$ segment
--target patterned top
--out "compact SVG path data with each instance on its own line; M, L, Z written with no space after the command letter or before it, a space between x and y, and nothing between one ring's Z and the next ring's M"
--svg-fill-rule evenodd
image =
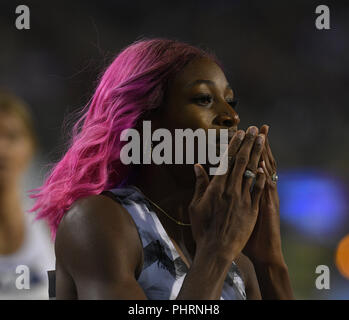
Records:
M177 297L188 269L187 265L183 261L163 227L155 212L151 210L151 206L142 193L135 186L128 186L109 190L115 195L118 201L131 215L136 225L144 251L144 261L142 270L137 280L149 300L173 300ZM241 275L236 264L233 261L224 283L220 300L246 300L245 287Z

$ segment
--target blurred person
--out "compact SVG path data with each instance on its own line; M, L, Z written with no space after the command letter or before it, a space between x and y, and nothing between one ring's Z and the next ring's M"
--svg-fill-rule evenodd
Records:
M33 215L25 212L23 208L22 179L28 168L37 147L37 140L31 116L25 103L20 99L6 90L0 89L0 96L0 299L48 299L48 282L47 269L54 269L54 254L47 229L41 222L34 222Z
M61 160L55 165L45 183L33 196L37 201L31 211L38 211L38 217L48 220L55 241L56 263L56 299L229 299L293 299L287 267L282 253L279 220L279 202L276 185L276 166L267 138L268 126L250 127L246 131L237 129L240 120L236 110L236 98L225 77L220 63L213 54L179 41L163 39L138 40L122 51L105 71L93 96L73 130L71 145ZM226 174L209 177L205 165L179 164L123 164L120 154L125 142L120 138L123 130L133 128L140 131L144 120L151 121L152 129L165 128L172 132L178 128L228 130L230 142L227 148L229 164Z

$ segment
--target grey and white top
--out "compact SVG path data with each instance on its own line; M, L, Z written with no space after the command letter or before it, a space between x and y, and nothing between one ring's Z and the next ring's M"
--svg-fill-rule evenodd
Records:
M137 280L149 300L172 300L176 299L188 270L187 266L183 261L163 227L155 212L151 210L151 206L139 189L133 186L129 185L128 186L109 190L123 207L130 213L136 225L141 240L144 252L144 261L142 270ZM237 266L233 261L225 280L220 300L246 300L245 287Z

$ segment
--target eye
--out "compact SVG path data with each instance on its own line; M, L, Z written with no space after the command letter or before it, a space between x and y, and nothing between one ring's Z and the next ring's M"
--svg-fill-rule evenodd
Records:
M213 97L210 95L206 94L202 94L202 95L197 96L193 98L193 102L201 106L207 106L211 104L213 100Z
M227 99L226 102L235 110L237 110L238 100L239 99Z

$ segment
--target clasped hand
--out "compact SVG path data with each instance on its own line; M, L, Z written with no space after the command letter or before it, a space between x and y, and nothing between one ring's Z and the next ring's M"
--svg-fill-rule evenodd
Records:
M237 131L231 140L226 151L229 159L228 168L225 174L215 176L210 180L204 168L198 164L194 165L196 176L196 182L194 195L189 207L189 217L191 221L193 237L196 243L196 251L206 250L232 261L242 250L254 263L278 263L282 260L279 215L279 201L276 184L271 178L276 171L276 166L268 140L268 126L263 126L260 130L253 126L245 132L241 130ZM247 169L255 173L255 182L252 176L244 175Z

